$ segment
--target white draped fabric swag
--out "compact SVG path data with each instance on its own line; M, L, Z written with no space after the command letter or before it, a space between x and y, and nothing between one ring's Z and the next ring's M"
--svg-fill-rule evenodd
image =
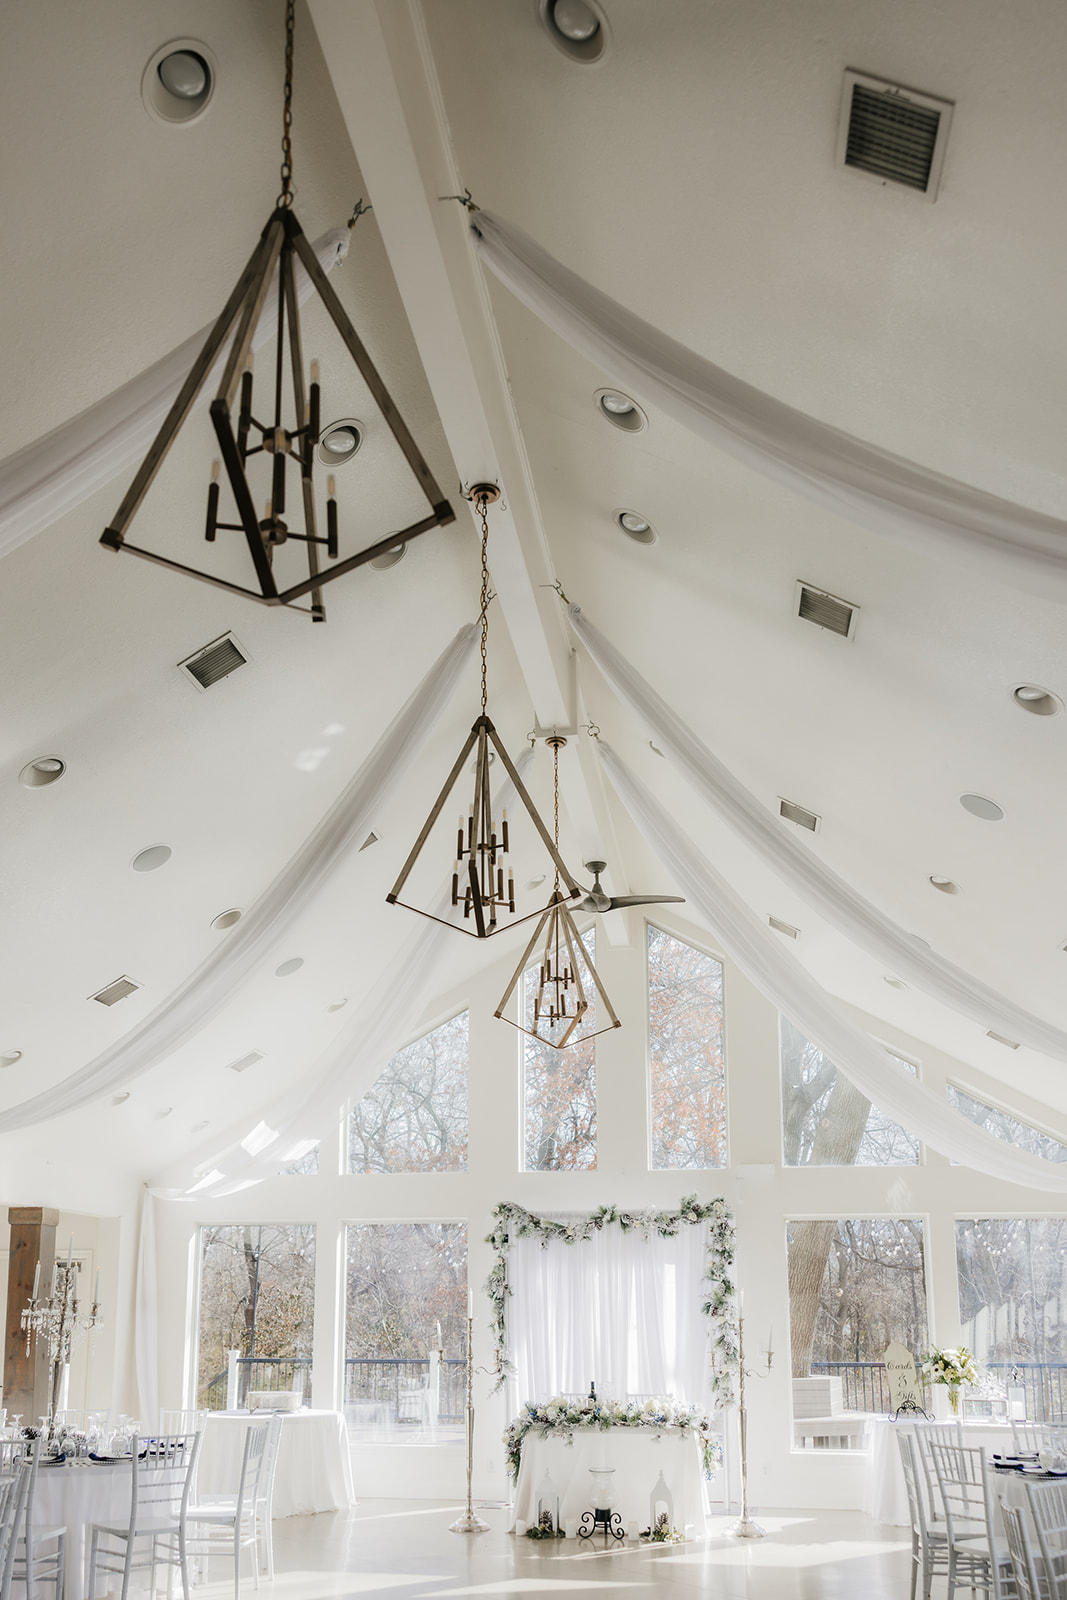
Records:
M453 935L440 922L426 921L375 985L376 1001L367 1010L358 1005L347 1023L317 1062L303 1074L303 1084L282 1098L242 1140L211 1164L209 1171L185 1191L161 1188L156 1191L170 1198L219 1197L259 1183L295 1161L335 1130L345 1103L356 1104L374 1085L395 1053L406 1043L431 997L430 983L443 948ZM509 777L495 801L497 812L513 802L513 786ZM524 779L535 752L528 748L515 763L520 779ZM447 915L450 896L443 897L436 914Z
M87 1104L129 1082L186 1043L220 1011L307 906L340 863L363 843L376 817L430 734L474 651L477 629L473 623L462 627L390 724L325 817L225 940L202 964L141 1022L78 1071L46 1091L0 1113L0 1134L13 1131Z
M469 222L478 255L504 285L544 323L642 403L656 407L694 433L764 475L784 483L828 511L956 564L961 558L1032 593L1067 601L1067 522L1008 501L887 452L813 418L738 379L649 324L560 263L519 228L487 211L477 210Z
M125 470L133 470L149 449L194 361L207 338L213 324L200 330L135 378L73 418L0 463L0 559L78 505ZM337 227L322 235L312 246L325 273L346 258L350 237L348 227ZM255 349L274 336L276 325L276 275L254 335ZM313 291L304 267L297 265L297 298L303 304Z
M699 794L769 866L839 932L890 968L891 972L987 1030L991 1028L1029 1047L1067 1063L1067 1032L1039 1018L925 946L875 907L787 832L592 623L577 605L568 607L568 616L572 629L607 682L644 723L665 755L676 762Z
M726 957L880 1110L943 1155L993 1177L1048 1192L1067 1193L1067 1165L1049 1161L1000 1140L971 1121L918 1080L846 1016L837 1004L750 910L660 804L605 742L597 741L599 755L615 789L643 835L718 940Z

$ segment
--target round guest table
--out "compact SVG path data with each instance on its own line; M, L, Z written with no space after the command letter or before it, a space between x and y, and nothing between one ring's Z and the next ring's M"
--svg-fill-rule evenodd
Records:
M872 1417L868 1437L867 1475L863 1509L874 1520L890 1525L907 1526L910 1521L905 1482L895 1435L901 1431L914 1431L925 1426L923 1422L897 1422L885 1417ZM995 1452L1003 1454L1012 1453L1014 1437L1009 1423L962 1422L962 1438L964 1446L981 1447L989 1458Z
M344 1509L355 1502L346 1423L341 1412L304 1410L280 1414L281 1435L272 1514L276 1518ZM196 1492L200 1499L237 1494L246 1432L251 1420L269 1420L271 1412L248 1413L210 1412L207 1416L199 1463Z
M530 1432L524 1440L510 1529L519 1521L530 1525L537 1520L537 1494L547 1470L558 1492L560 1523L577 1522L592 1505L590 1469L613 1468L614 1510L619 1512L624 1532L635 1522L643 1532L650 1524L650 1497L661 1473L673 1497L675 1526L690 1537L704 1537L708 1507L707 1491L699 1439L665 1432L658 1435L651 1429L619 1428L602 1430L575 1429L570 1438L556 1437L540 1438Z
M66 1526L66 1559L63 1600L83 1600L88 1594L88 1568L91 1525L95 1523L129 1523L131 1484L130 1464L126 1462L117 1464L85 1464L38 1468L33 1518L35 1527Z

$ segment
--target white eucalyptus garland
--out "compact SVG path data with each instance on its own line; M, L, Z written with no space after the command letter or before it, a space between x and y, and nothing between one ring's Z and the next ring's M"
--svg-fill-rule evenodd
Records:
M684 1197L676 1211L625 1211L607 1204L588 1214L563 1222L531 1213L518 1204L503 1201L493 1209L494 1227L486 1239L497 1255L484 1287L492 1306L491 1326L496 1356L497 1390L516 1369L508 1354L506 1306L512 1292L508 1284L507 1265L509 1251L517 1238L538 1237L544 1247L553 1241L572 1245L589 1239L606 1226L617 1223L622 1229L667 1238L676 1236L683 1226L708 1225L708 1241L704 1276L705 1294L702 1308L711 1328L711 1395L721 1407L734 1401L739 1352L737 1313L733 1275L734 1249L734 1219L728 1204L720 1197L705 1204L694 1195Z

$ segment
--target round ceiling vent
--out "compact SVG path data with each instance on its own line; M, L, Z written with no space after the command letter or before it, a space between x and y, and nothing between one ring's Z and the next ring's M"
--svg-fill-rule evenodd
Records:
M970 814L981 819L995 821L1004 819L1004 811L996 802L986 797L971 793L966 793L960 796L960 804Z
M175 39L158 49L149 60L142 75L141 96L146 109L154 119L170 125L188 124L202 117L213 97L217 75L215 56L202 42L192 39Z
M164 844L158 844L140 851L134 858L131 863L133 870L142 873L154 871L166 864L172 856L172 848Z
M341 419L321 429L317 451L319 460L329 466L336 468L350 461L360 449L365 431L363 424L355 419Z
M613 389L601 389L596 391L595 398L598 410L603 417L614 426L623 431L634 433L641 431L647 426L647 416L632 398L621 391Z
M605 17L594 0L540 0L539 13L542 24L553 43L573 62L591 65L603 56L607 43L607 30Z
M19 782L26 788L38 788L47 786L59 780L66 771L66 763L57 756L43 756L34 760L23 767L19 774Z
M237 908L231 908L217 915L210 923L211 928L217 931L223 931L235 925L241 919L242 911Z
M300 969L304 963L304 959L299 957L294 957L285 961L275 969L275 976L282 977L291 975Z

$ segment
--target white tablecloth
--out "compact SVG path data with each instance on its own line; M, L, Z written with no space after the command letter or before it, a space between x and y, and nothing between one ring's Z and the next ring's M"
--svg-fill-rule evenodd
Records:
M346 1424L340 1412L303 1410L281 1415L281 1439L275 1485L273 1516L277 1518L348 1508L354 1501L353 1485ZM198 1497L237 1493L246 1431L252 1417L248 1413L209 1412L201 1452L197 1486Z
M909 1518L906 1489L895 1435L902 1430L911 1431L923 1423L895 1422L887 1418L872 1418L868 1438L867 1476L863 1510L875 1520L889 1525L908 1526ZM963 1422L963 1443L968 1446L982 1446L988 1453L1011 1453L1013 1437L1010 1425L987 1422Z
M651 1495L661 1471L674 1499L674 1525L694 1536L703 1536L708 1508L707 1489L699 1440L665 1433L657 1438L652 1432L638 1429L611 1429L600 1432L575 1430L570 1443L561 1438L541 1439L532 1434L525 1437L510 1528L517 1522L535 1523L537 1495L546 1470L559 1493L561 1523L576 1521L592 1506L590 1468L614 1468L614 1509L619 1512L624 1530L636 1521L643 1531L649 1524Z
M89 1528L96 1522L128 1522L130 1512L131 1480L129 1465L86 1465L39 1468L33 1518L35 1528L51 1526L66 1526L66 1565L63 1600L83 1600L88 1593Z

